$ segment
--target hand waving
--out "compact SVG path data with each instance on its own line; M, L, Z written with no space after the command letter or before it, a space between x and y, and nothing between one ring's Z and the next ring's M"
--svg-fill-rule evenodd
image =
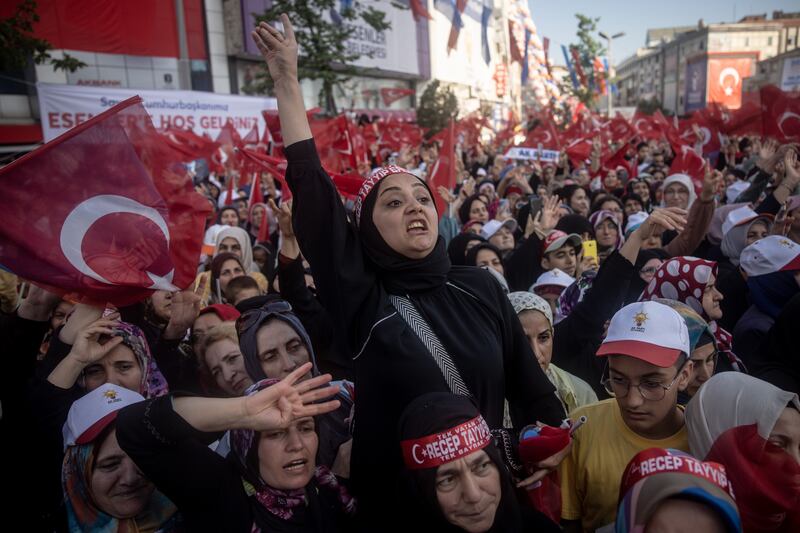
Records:
M315 416L335 410L341 403L337 400L331 400L321 403L312 403L317 401L329 398L338 392L338 386L319 387L330 382L331 374L325 374L297 383L299 379L310 371L312 367L311 363L306 363L295 370L278 383L246 397L244 402L243 427L257 431L262 431L286 427L295 419L310 416Z
M264 22L260 23L251 35L266 61L270 75L277 86L285 80L292 81L297 80L297 68L298 46L290 20L286 14L282 14L280 20L284 28L284 33Z
M687 221L687 211L680 208L673 207L654 210L646 220L635 230L643 241L666 230L675 230L679 232L683 231Z

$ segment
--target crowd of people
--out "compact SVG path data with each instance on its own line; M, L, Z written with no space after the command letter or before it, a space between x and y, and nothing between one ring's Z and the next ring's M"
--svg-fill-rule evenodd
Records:
M282 32L263 22L253 34L273 80L287 165L284 186L271 180L253 203L218 176L197 185L216 211L206 228L195 283L181 292L159 291L128 307L79 303L4 273L2 332L7 348L2 391L2 427L13 450L5 455L13 501L25 510L24 529L52 531L253 531L318 532L447 531L800 532L800 357L792 331L800 322L800 167L797 145L753 137L734 139L704 169L701 181L669 170L674 155L665 141L630 142L626 167L610 169L598 164L599 144L586 161L510 160L494 145L458 145L456 187L433 188L425 178L440 147L425 143L392 155L390 165L371 164L355 197L344 199L320 161L297 78L297 46L289 18L282 16Z

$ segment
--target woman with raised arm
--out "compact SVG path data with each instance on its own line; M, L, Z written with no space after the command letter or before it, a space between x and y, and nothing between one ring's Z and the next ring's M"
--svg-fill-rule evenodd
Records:
M307 119L297 75L297 44L288 16L281 16L285 34L263 22L252 35L265 58L274 84L288 164L286 177L293 194L293 223L301 249L311 266L320 300L334 318L353 359L357 386L351 473L364 531L387 530L387 517L397 517L405 499L393 490L403 467L395 424L403 410L415 397L431 392L453 392L473 397L490 428L502 426L504 401L508 399L514 425L520 428L537 420L557 426L565 415L552 386L536 362L520 324L499 285L485 270L467 267L452 267L437 228L438 216L428 184L403 169L392 166L380 169L365 181L358 195L351 222L329 177L321 165ZM531 485L538 477L533 475L524 482ZM554 456L547 466L561 458Z

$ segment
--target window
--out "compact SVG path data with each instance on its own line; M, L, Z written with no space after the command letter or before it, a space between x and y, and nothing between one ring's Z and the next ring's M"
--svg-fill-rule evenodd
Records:
M750 43L749 37L746 37L745 39L745 43L744 45L745 47L749 47Z
M767 40L767 44L768 46L772 46L773 42L773 37L769 36Z

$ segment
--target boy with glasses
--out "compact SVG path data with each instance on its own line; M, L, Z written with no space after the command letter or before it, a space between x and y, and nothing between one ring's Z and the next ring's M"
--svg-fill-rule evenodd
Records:
M624 307L613 316L608 329L608 333L596 356L607 357L607 367L602 384L613 398L576 409L570 416L574 419L584 415L589 420L581 431L575 433L571 452L561 464L562 516L566 531L593 531L615 520L619 482L626 465L638 452L651 448L670 448L689 451L683 411L678 404L678 391L686 389L692 377L692 364L688 357L691 351L688 329L682 317L672 308L654 301L632 303Z

